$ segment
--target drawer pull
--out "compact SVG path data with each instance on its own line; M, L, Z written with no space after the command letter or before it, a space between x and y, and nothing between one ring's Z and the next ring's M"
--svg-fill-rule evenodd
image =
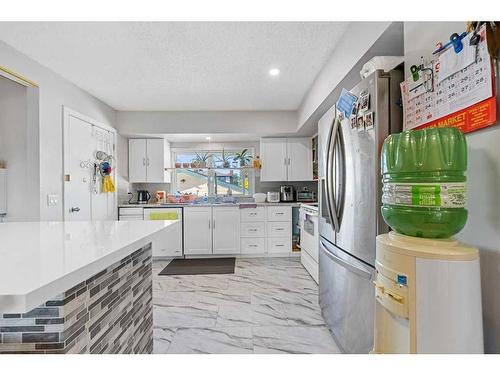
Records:
M250 244L249 247L255 247L253 248L258 247L258 245L252 244Z
M284 215L284 213L282 212L279 212L275 213L275 215Z
M281 244L277 244L274 246L279 247L283 247L286 245Z
M275 228L276 231L282 231L285 229L283 228Z
M257 229L248 229L249 232L257 232Z

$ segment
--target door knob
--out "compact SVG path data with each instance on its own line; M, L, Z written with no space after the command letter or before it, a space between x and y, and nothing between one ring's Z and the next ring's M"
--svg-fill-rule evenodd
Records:
M79 212L80 210L80 208L78 207L71 207L70 210L70 212Z

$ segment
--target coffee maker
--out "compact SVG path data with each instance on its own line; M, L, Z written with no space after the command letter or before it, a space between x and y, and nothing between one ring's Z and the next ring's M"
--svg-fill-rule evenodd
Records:
M291 185L282 185L280 188L280 198L281 202L293 202L294 200L294 187Z

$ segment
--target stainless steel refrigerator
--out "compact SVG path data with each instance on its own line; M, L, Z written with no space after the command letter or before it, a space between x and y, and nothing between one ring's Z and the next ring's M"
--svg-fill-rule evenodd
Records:
M400 107L400 92L399 85L403 78L402 72L396 70L389 72L377 71L363 80L350 91L358 97L358 104L368 95L369 108L359 112L364 114L373 113L373 128L353 127L349 118L340 121L333 106L318 122L319 137L320 209L319 231L320 235L319 264L319 300L324 319L341 350L348 353L368 353L373 347L373 326L375 295L373 287L375 256L375 240L377 235L389 231L380 213L381 199L380 152L383 141L389 134L401 131L402 123L402 111Z

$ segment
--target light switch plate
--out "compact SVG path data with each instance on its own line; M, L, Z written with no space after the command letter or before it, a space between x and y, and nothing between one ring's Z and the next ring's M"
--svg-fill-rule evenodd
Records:
M59 201L59 196L54 194L48 194L47 197L47 205L50 206L57 206Z

